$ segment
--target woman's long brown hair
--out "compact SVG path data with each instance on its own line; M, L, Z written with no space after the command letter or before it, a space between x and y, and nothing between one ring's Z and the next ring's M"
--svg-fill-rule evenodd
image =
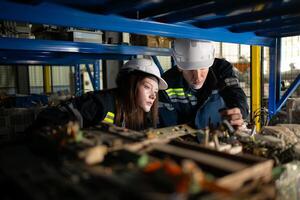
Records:
M132 73L118 77L117 82L118 87L116 97L116 117L115 124L122 127L122 123L125 119L125 127L130 129L137 130L141 130L146 129L151 124L147 121L147 117L148 113L144 112L142 108L137 105L136 97L137 93L138 85L145 77L152 77L151 75L141 72L132 72ZM152 127L156 128L158 120L158 96L154 102L151 108L149 113Z

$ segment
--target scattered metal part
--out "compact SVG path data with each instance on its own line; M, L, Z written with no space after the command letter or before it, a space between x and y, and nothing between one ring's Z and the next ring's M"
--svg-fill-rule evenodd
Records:
M204 131L205 135L205 141L204 145L207 146L209 142L209 131L208 126L207 129L206 127Z
M253 137L256 133L256 125L254 124L252 129L251 130L250 136Z
M230 135L234 134L235 130L231 124L230 124L228 120L224 119L222 122L222 125L225 126L226 130L230 133L228 134L232 134Z

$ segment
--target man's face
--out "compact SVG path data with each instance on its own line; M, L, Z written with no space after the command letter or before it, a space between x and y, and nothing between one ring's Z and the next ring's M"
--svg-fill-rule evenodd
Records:
M210 68L201 68L203 69L191 70L182 70L183 76L187 82L190 86L190 87L194 89L198 89L202 88L203 85L206 79L209 69Z

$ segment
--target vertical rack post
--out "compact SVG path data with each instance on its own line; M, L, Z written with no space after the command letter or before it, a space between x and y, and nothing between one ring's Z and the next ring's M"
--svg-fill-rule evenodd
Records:
M259 46L251 46L251 119L252 117L255 121L256 128L259 132L260 131L261 125L261 118L260 114L261 104L261 47Z

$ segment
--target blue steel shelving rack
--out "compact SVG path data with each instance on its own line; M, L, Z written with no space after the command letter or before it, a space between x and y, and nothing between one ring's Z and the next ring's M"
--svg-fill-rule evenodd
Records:
M175 38L203 39L223 42L227 42L270 47L270 61L269 112L272 117L284 104L286 100L299 85L300 81L299 75L284 95L280 96L280 37L300 35L300 1L294 0L287 1L281 0L250 0L238 1L232 0L216 1L206 0L202 1L190 0L162 0L132 1L102 0L97 1L91 0L81 1L59 0L38 0L20 3L13 1L0 1L0 19L31 23L98 30L124 32L148 35L156 35ZM127 59L134 55L140 54L153 56L158 55L170 55L170 49L160 49L119 45L100 45L74 42L46 41L0 38L0 64L66 64L73 65L78 69L78 64L94 64L96 70L91 78L96 89L99 72L98 63L95 64L95 60L102 59ZM87 70L91 76L90 70Z

